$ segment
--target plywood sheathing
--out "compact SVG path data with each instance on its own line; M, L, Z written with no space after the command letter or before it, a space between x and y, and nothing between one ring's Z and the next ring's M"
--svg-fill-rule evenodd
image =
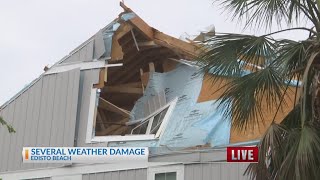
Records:
M239 142L244 142L244 141L260 139L265 132L271 124L274 117L274 115L277 109L277 106L273 106L271 111L272 113L265 111L263 112L264 120L260 118L257 119L258 123L252 128L244 132L239 131L232 127L231 132L230 142L232 143ZM285 96L285 100L288 104L288 106L283 106L283 107L278 113L275 119L275 123L280 123L283 119L293 108L294 102L293 104L295 92L295 88L291 87L287 90L289 96ZM266 110L267 108L266 100L263 100L262 107L262 108Z
M109 111L114 112L128 118L130 117L130 112L119 107L118 107L110 102L100 97L99 100L99 107Z
M275 113L278 106L273 106L271 110L267 112L267 107L266 100L263 100L262 105L262 109L264 109L263 115L264 119L260 118L256 119L257 123L253 128L249 128L245 131L241 131L233 127L231 129L230 139L230 143L243 142L252 140L256 140L262 137L265 132L272 122ZM219 98L228 88L227 84L232 80L231 78L221 77L216 81L213 80L213 76L206 74L204 78L201 91L197 102L203 102L211 100L215 100ZM287 114L292 110L295 90L295 88L291 87L287 90L288 96L285 97L285 101L287 102L288 106L284 106L278 113L275 119L275 122L280 123Z
M213 76L214 75L206 74L205 75L203 79L202 86L200 93L200 94L198 97L198 103L217 99L227 90L227 86L226 85L232 80L231 78L223 77L218 77L220 78L216 81L214 81Z
M99 78L99 83L94 85L93 87L95 88L99 88L99 89L104 87L105 85L106 80L107 82L107 67L100 69Z
M115 61L122 60L124 55L121 47L118 40L124 36L126 34L132 30L132 26L130 24L123 22L113 36L112 43L111 60L111 61Z

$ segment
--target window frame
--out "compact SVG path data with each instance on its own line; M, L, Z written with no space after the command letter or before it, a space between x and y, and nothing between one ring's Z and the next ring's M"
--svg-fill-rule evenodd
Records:
M99 101L99 99L98 88L92 88L90 96L89 108L87 124L86 139L86 143L114 142L129 141L155 140L160 138L164 131L166 127L174 109L178 100L178 98L176 98L150 115L145 118L138 120L134 120L137 124L157 115L158 114L168 107L169 107L159 128L159 129L156 134L140 134L136 135L128 134L124 136L119 135L99 136L95 136L95 130L94 132L96 122L97 114L97 108Z
M158 167L150 167L148 168L147 179L150 180L155 180L155 175L161 173L165 173L176 172L176 180L184 180L184 165L182 164L178 164L180 165L170 165Z

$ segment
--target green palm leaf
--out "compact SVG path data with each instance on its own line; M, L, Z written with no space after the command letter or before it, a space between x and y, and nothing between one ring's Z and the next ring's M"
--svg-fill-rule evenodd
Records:
M319 12L315 5L314 1L308 0L290 0L286 1L282 0L223 0L222 3L229 12L233 13L232 19L236 18L242 20L245 18L246 23L246 27L253 25L260 28L261 26L265 25L265 28L270 28L273 23L277 23L279 26L283 21L290 25L294 22L299 22L302 17L306 17L319 27L319 22L318 24L319 16Z
M278 73L274 67L268 66L267 68L263 69L233 80L226 91L220 96L221 100L220 107L223 108L224 112L226 116L232 117L233 120L232 125L237 128L241 129L245 129L250 126L252 126L258 122L257 119L262 119L264 118L262 114L263 110L271 110L272 106L277 106L277 102L282 98L285 87L284 81L282 78L281 74ZM266 101L267 109L262 109L262 103ZM286 104L285 100L282 104Z
M203 69L205 72L209 72L216 75L232 76L239 77L245 68L245 67L249 67L249 70L254 71L260 69L256 66L265 66L267 61L275 57L275 50L274 39L263 36L254 36L238 34L219 34L204 43L208 44L207 45L208 51L200 57L200 63L205 65Z
M7 127L7 128L10 134L11 133L15 133L16 132L12 126L10 125L5 121L4 121L2 117L0 117L0 124Z

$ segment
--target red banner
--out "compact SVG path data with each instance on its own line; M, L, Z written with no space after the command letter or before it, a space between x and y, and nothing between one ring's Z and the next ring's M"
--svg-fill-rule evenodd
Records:
M227 162L258 162L258 147L227 147Z

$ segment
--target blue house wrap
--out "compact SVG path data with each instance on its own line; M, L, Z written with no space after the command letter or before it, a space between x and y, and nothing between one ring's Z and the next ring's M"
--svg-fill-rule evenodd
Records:
M136 103L131 113L134 118L132 119L140 119L144 118L146 114L144 106L147 102L147 101L158 93L164 90L165 94L166 102L170 102L176 98L178 98L177 104L174 108L164 132L159 140L144 141L140 142L134 141L130 142L126 142L126 146L131 145L144 145L156 147L162 146L173 147L186 147L209 144L212 146L217 146L229 144L231 123L231 120L224 117L222 112L217 107L218 103L214 100L200 103L196 103L201 90L203 79L203 75L197 67L193 67L182 64L178 64L176 69L169 72L161 73L153 72L150 74L149 81L144 94Z

